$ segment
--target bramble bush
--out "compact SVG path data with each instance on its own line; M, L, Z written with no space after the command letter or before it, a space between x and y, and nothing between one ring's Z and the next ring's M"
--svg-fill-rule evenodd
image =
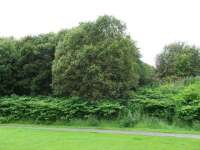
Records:
M199 117L200 115L200 81L198 77L194 79L187 79L175 82L176 83L168 83L162 84L158 86L142 88L136 92L132 99L121 101L111 100L89 101L88 100L76 97L65 98L47 97L18 97L20 96L2 97L0 99L0 122L5 123L10 121L25 120L29 120L37 122L47 122L64 121L68 121L76 119L84 119L89 120L90 124L95 125L98 120L104 119L111 120L116 119L120 119L120 125L128 127L133 126L138 122L144 118L156 118L170 122L177 121L182 121L191 124L195 123L200 121Z
M200 114L200 105L194 106L186 105L188 106L184 106L180 108L182 109L178 110L178 114L179 118L183 120L183 121L190 122L200 121L200 116L199 118Z
M199 76L194 78L186 78L179 81L167 83L164 83L154 87L145 87L141 88L129 102L128 105L130 110L134 113L135 110L140 110L140 114L144 115L145 116L153 117L163 119L167 121L173 122L174 121L181 121L186 122L191 124L200 121L200 80Z
M120 111L123 107L117 102L107 101L106 100L98 102L92 103L88 101L77 98L68 98L70 99L63 98L41 97L2 97L4 98L0 98L0 117L2 121L0 122L6 122L5 118L10 118L8 119L12 121L23 120L28 120L38 122L46 122L65 121L69 121L72 119L91 119L91 115L92 116L98 119L113 119L117 117L118 117Z

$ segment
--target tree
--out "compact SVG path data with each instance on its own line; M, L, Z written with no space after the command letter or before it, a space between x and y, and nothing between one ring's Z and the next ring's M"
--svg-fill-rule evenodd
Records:
M18 53L16 47L16 40L15 40L12 38L0 38L0 95L8 95L13 93L14 91L14 86L16 82L16 78L15 77L17 68L16 67L16 62L18 58Z
M139 54L134 42L132 41L130 37L125 34L125 25L120 21L113 17L109 16L101 16L94 22L81 23L79 26L68 31L68 32L65 36L63 41L60 41L56 49L55 58L52 69L53 73L53 89L55 95L70 96L78 96L87 98L91 99L110 98L119 98L126 97L131 89L136 88L138 84L139 77L138 68L138 64Z
M17 81L15 89L15 93L21 95L47 95L51 94L51 89L52 75L51 70L52 64L54 57L55 48L57 43L57 39L55 34L51 33L48 34L47 34L36 36L28 36L18 41L18 46L20 54L20 58L18 60L17 64L18 70L17 77Z
M165 77L174 76L178 77L195 76L200 75L200 49L195 47L196 46L191 46L181 42L177 43L173 43L169 45L165 46L164 50L161 54L157 56L156 64L158 73L161 78Z

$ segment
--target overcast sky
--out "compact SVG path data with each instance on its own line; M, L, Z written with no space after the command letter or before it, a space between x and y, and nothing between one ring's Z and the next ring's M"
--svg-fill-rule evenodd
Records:
M128 32L132 37L136 41L142 55L142 59L147 63L153 65L155 64L155 58L157 54L161 52L165 44L176 41L183 41L200 46L200 0L0 0L0 36L13 36L18 38L27 35L35 35L40 33L55 32L65 28L69 28L78 25L79 22L86 21L95 20L98 16L106 14L115 16L127 24Z

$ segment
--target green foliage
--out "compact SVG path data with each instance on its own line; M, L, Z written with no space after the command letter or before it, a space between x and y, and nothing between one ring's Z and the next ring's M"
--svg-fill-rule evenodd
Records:
M45 35L33 36L28 36L19 40L16 40L12 38L1 38L0 41L0 95L9 95L13 94L24 95L47 95L51 94L51 87L52 77L51 68L54 57L54 53L58 38L54 33L50 33Z
M42 122L68 121L75 119L90 119L91 124L96 124L97 122L96 118L105 119L113 119L117 117L118 117L120 111L123 108L118 102L104 101L96 103L92 103L88 101L77 98L72 98L68 99L62 98L40 97L4 97L0 99L0 117L6 118L10 118L11 121L24 120L29 120L37 122L35 123Z
M168 45L165 47L163 52L159 55L158 55L156 64L158 73L161 78L165 77L171 77L175 78L180 77L197 76L200 75L200 50L197 48L193 46L190 46L184 43L173 43L169 45Z
M10 118L6 117L0 117L0 124L9 123L10 122Z
M70 96L78 96L83 97L94 100L104 98L118 98L127 97L129 91L132 89L137 87L139 77L138 68L138 63L139 58L138 51L134 43L129 36L125 35L124 31L125 27L121 22L113 17L105 16L99 18L94 22L82 23L77 27L70 30L65 36L63 41L60 41L57 47L55 55L55 59L53 65L53 87L55 95Z
M150 125L152 125L151 121L156 121L161 125L159 126L164 126L162 122L167 122L171 124L176 124L179 126L186 125L195 126L197 129L197 125L200 120L199 118L200 114L200 81L199 76L195 78L186 79L173 83L169 83L161 84L158 86L148 87L144 87L135 93L134 97L127 102L121 101L121 103L118 101L114 101L103 99L100 101L89 101L85 99L75 98L77 97L65 98L41 97L4 97L0 98L0 112L1 122L24 120L29 120L33 121L37 123L44 122L53 122L58 121L63 122L67 122L75 120L87 120L87 125L98 126L100 122L100 120L104 119L108 120L119 119L119 125L123 127L132 127L136 126L142 122L146 125L148 120Z
M14 86L16 82L16 70L17 72L16 64L18 57L18 53L16 49L17 44L15 40L12 38L0 38L0 95L8 95L13 93L14 91Z
M183 120L191 123L196 121L200 121L200 88L200 81L197 77L195 83L194 81L185 88L178 96L180 100L182 108L181 106L179 110L178 111L178 116Z
M99 121L96 117L92 116L89 116L87 120L89 126L98 126L99 125Z
M35 36L28 36L18 40L11 38L0 38L0 95L46 95L67 96L70 98L34 97L4 97L0 98L0 123L5 123L11 120L32 120L36 122L69 121L75 119L86 119L90 125L98 125L100 119L111 119L119 117L121 125L127 127L134 126L141 119L145 117L155 119L169 121L183 121L194 125L199 123L200 119L200 77L196 77L200 74L200 49L183 43L173 43L165 47L163 52L157 58L157 70L153 67L141 61L138 49L130 36L126 34L126 25L119 20L111 16L101 16L96 21L82 23L77 27L67 30L62 30L56 34L52 33ZM158 75L162 79L158 82L155 80ZM118 114L123 114L121 119ZM138 90L138 86L142 86L142 88ZM116 102L109 100L114 98ZM83 99L77 98L73 97L80 97ZM118 100L123 99L123 101Z
M141 85L150 85L154 83L155 81L156 75L156 71L154 67L140 61L139 64L140 68L139 66L139 72L140 76L139 83Z
M134 125L139 121L137 119L139 118L137 118L132 114L130 110L128 110L126 114L125 112L125 116L124 114L123 118L121 118L120 122L120 126L123 127L134 127Z
M168 102L152 100L148 99L149 100L143 100L138 102L142 105L143 109L143 112L147 115L151 117L160 118L165 119L169 121L173 119L172 118L175 114L175 105L171 104Z
M19 44L19 49L20 57L17 62L17 66L18 70L17 75L17 81L15 84L16 88L15 89L15 94L24 95L47 95L51 94L51 87L52 75L51 70L52 62L54 58L54 53L57 41L56 38L55 34L50 34L42 35L30 37L26 37L20 40L18 46Z
M199 121L200 111L200 81L199 77L194 77L196 78L188 78L172 83L167 83L154 87L149 87L141 88L135 95L129 103L129 107L133 106L132 107L131 110L138 109L138 105L140 106L139 109L142 109L141 114L151 117L163 119L171 122L181 120L191 124L196 121Z
M178 112L179 118L185 121L192 123L194 121L200 121L200 116L199 118L200 114L200 105L195 106L187 105L182 107L181 108Z

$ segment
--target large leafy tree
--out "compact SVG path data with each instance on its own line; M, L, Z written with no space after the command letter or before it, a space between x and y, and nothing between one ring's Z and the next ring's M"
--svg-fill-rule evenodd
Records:
M139 78L138 67L139 54L134 42L125 33L126 26L120 21L113 17L109 16L101 16L94 22L81 23L79 26L68 31L63 40L59 42L55 54L55 59L53 65L53 84L54 94L58 95L67 96L78 96L87 98L91 99L110 98L119 98L126 97L130 90L137 87Z
M50 34L46 34L37 36L28 36L22 39L18 42L18 46L20 54L20 57L17 63L18 70L16 86L15 87L15 93L21 95L47 95L51 93L51 87L52 77L51 68L54 57L54 53L57 42L57 39L55 34L51 33Z
M158 55L156 63L158 73L161 78L164 77L169 77L171 76L180 77L195 76L200 75L200 49L195 47L196 46L191 46L181 42L177 42L179 43L173 43L169 45L165 46L164 51L159 55Z
M19 56L16 48L17 46L17 41L12 38L1 38L0 41L0 95L8 95L13 93L14 91L14 86L16 82L16 78L15 77L17 69L16 66L17 59L20 58L17 56Z

